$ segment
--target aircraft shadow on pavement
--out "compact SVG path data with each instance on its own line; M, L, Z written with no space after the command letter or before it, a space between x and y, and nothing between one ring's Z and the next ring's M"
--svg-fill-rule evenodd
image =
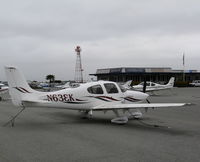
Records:
M153 118L145 117L144 118L139 120L133 119L129 120L128 123L124 124L115 124L110 121L112 117L114 118L115 116L110 117L110 116L111 115L102 117L100 116L95 116L95 115L90 119L82 118L79 113L75 113L69 112L71 113L55 112L41 112L36 115L39 115L41 120L36 119L20 118L16 119L15 123L15 127L17 127L17 129L30 130L53 130L58 128L58 125L62 125L62 126L66 125L66 127L70 125L89 125L93 126L95 125L104 126L112 128L119 128L120 131L128 131L137 131L145 133L156 132L161 134L165 134L179 136L191 136L194 134L191 132L178 128L169 127L163 122L157 121L157 120ZM6 126L11 128L11 125Z
M77 113L69 113L58 112L54 113L46 114L44 115L47 116L55 121L54 125L59 124L68 125L72 124L79 125L97 125L115 127L119 127L120 131L124 129L130 129L134 131L136 130L141 131L145 133L152 132L156 132L164 134L175 135L187 135L191 136L193 134L187 130L183 130L179 128L171 127L167 126L167 124L163 122L157 121L157 120L153 118L145 117L144 118L139 120L133 119L128 121L128 123L124 124L117 124L111 123L110 119L111 120L110 116L111 115L102 117L96 116L95 115L90 119L83 118Z

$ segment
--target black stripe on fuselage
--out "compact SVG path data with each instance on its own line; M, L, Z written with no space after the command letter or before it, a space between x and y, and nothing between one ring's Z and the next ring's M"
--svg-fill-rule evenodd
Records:
M19 88L17 87L14 87L14 88L23 93L27 93L23 91Z

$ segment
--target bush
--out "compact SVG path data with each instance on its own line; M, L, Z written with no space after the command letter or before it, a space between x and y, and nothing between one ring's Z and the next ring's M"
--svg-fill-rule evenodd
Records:
M174 86L177 87L189 87L189 82L188 82L179 81L175 82Z

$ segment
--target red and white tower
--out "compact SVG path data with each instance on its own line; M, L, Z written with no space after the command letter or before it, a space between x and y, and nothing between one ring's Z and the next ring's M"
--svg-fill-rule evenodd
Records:
M83 83L83 76L82 72L83 72L81 60L81 53L80 55L81 50L80 46L77 46L75 50L77 54L76 62L75 73L75 82L79 83Z

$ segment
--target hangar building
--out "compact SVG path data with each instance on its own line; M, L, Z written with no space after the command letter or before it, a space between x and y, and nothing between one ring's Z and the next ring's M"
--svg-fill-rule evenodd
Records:
M168 67L116 67L118 68L113 68L97 69L96 74L89 74L97 77L97 80L106 80L118 82L125 82L129 80L133 80L135 82L140 82L144 81L144 77L146 77L146 81L147 80L155 82L158 82L167 83L171 76L176 78L176 82L179 81L184 81L184 77L186 82L191 82L194 80L200 80L200 72L199 72L196 70L185 70L183 74L183 70L173 70L172 68Z

